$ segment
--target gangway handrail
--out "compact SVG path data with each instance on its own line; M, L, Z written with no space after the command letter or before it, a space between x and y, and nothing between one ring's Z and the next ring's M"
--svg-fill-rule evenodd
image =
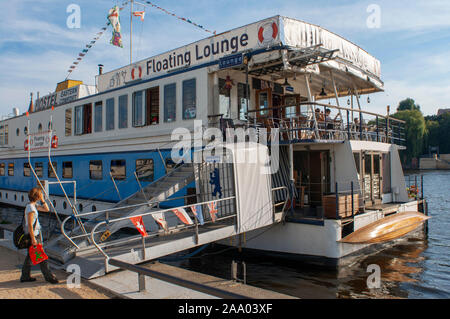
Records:
M91 240L94 245L104 257L105 257L108 261L109 257L103 250L95 240L95 232L99 226L103 225L110 224L125 220L129 220L132 217L142 217L157 214L168 212L177 209L185 208L193 206L202 205L208 204L214 202L219 202L236 198L236 196L231 196L222 199L218 199L191 204L182 206L154 211L138 214L132 216L121 217L107 221L103 221L95 225L91 232Z

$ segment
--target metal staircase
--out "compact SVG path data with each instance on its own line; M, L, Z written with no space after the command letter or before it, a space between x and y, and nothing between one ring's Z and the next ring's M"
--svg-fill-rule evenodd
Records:
M105 211L97 212L88 215L84 214L83 228L79 225L70 231L69 238L63 235L51 240L46 246L46 252L49 257L61 263L65 263L74 257L76 253L93 247L89 237L87 236L97 224L103 221L125 217L130 217L152 211L156 211L159 203L165 201L170 197L194 181L194 166L190 163L185 163L176 167L157 180L142 188L137 192L119 202L110 209ZM109 237L124 227L133 227L129 220L126 219L112 225L106 225L100 229L97 235L98 238L107 231L109 232ZM151 230L155 232L159 228L151 216L147 216L144 220L148 225L152 225ZM170 219L167 223L171 224ZM64 223L63 227L68 223Z

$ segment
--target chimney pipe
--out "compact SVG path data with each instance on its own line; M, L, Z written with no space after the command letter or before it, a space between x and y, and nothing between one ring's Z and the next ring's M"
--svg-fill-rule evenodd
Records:
M101 64L98 64L98 66L99 70L98 68L99 75L102 75L103 70L103 66L105 65Z

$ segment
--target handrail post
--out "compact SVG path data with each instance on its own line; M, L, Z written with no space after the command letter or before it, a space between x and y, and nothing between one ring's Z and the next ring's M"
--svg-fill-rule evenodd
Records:
M352 216L353 221L354 219L354 185L352 180L351 183L351 200Z
M338 182L335 183L335 187L336 197L335 195L336 203L336 219L339 219L339 204L338 187Z
M379 142L379 125L378 120L379 122L378 114L376 117L376 141Z
M350 134L350 127L349 114L349 110L346 111L347 115L347 135L349 141L351 139Z
M360 124L359 122L360 139L360 140L364 139L362 137L363 133L362 135L363 127L362 129L363 124L362 119L362 114L363 113L359 112L359 116L360 120L359 119Z

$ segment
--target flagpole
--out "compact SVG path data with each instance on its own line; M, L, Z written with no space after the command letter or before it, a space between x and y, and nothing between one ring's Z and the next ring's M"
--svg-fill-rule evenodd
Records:
M133 9L133 1L135 0L131 0L130 13L130 66L132 63L132 25Z

